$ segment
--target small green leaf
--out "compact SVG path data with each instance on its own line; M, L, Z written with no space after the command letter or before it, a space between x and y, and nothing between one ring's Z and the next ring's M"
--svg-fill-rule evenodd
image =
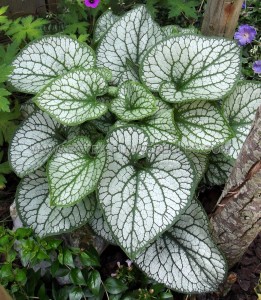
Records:
M97 270L91 270L88 276L87 283L88 288L90 289L94 296L98 296L100 292L101 283L101 279L100 274Z
M15 281L19 282L20 284L25 285L25 284L27 280L27 278L26 269L15 269Z
M12 39L19 43L23 41L29 40L30 41L38 38L42 36L43 35L42 26L49 23L49 21L41 18L37 18L35 21L33 16L26 16L28 17L16 19L14 22L12 22L9 28L6 33L7 35L12 37Z
M69 266L73 268L75 267L75 266L72 255L71 251L68 249L64 249L63 252L63 262L64 264Z
M105 288L110 294L114 294L114 295L125 292L128 288L121 280L114 278L110 278L112 277L108 278L107 278L105 282L104 281Z
M45 289L45 284L43 283L40 287L37 294L39 298L39 299L44 300L49 300L49 297L47 296L46 287Z
M71 269L70 273L70 277L72 281L75 285L81 285L86 286L86 282L80 269L76 268L72 269Z
M83 299L84 295L83 291L81 287L73 287L70 292L69 295L69 300L76 300Z
M12 269L12 264L4 264L1 266L0 273L0 279L3 280L13 281L14 279L14 275Z
M85 251L80 253L79 257L81 262L84 266L100 266L100 263L98 254L96 250L94 248L91 252L91 250Z

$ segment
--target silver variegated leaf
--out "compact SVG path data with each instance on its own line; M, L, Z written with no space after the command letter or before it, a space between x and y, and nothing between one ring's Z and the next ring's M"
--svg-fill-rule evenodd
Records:
M135 125L141 128L145 131L149 138L151 144L154 144L163 142L167 142L173 144L177 144L180 138L180 134L176 126L174 121L173 112L168 105L168 104L163 102L156 98L156 106L158 107L158 111L153 115L147 118L142 120L141 122L135 123ZM120 121L115 122L115 127L127 126L131 125L126 122Z
M43 166L53 153L57 146L67 139L69 132L69 128L65 127L54 120L48 115L42 111L38 111L29 116L29 118L23 122L16 132L11 142L9 152L9 160L12 168L18 176L22 177L34 171Z
M129 121L143 119L154 114L157 110L156 101L155 97L150 93L150 91L145 88L140 84L136 82L128 81L122 84L119 88L118 97L113 100L111 104L110 109L118 118L125 121Z
M198 34L198 30L194 27L183 28L179 26L175 25L169 25L162 27L162 30L164 34L167 38L172 37L177 35L194 34Z
M131 127L119 128L113 131L108 138L106 150L107 152L107 161L98 188L98 197L106 220L116 241L132 259L146 246L146 245L171 226L174 221L189 202L194 190L194 171L192 165L185 154L181 150L170 144L162 144L151 146L147 135L142 129L133 126Z
M47 85L41 92L36 95L34 101L41 109L45 111L61 123L70 126L80 124L86 121L98 118L108 110L106 105L102 102L96 101L96 97L105 94L108 86L104 76L102 76L100 72L94 69L88 70L77 70L66 74Z
M163 34L160 27L154 22L144 6L140 5L128 12L117 21L107 32L101 41L97 49L97 65L101 67L108 67L112 72L112 83L116 85L127 80L138 80L139 78L138 73L139 65L147 50L161 40L162 40Z
M192 163L196 172L196 175L197 183L199 183L204 175L207 169L209 161L209 158L207 154L202 153L198 153L190 152L186 151L186 154Z
M222 110L224 115L228 120L230 125L233 129L235 133L235 137L234 137L225 144L222 149L223 153L235 159L237 158L245 140L250 131L254 118L257 109L261 104L261 87L259 82L249 81L245 81L238 84L236 88L230 96L225 99L222 106Z
M106 159L104 149L100 150L97 156L92 156L92 145L90 139L86 137L82 136L75 138L59 147L57 151L53 156L49 162L47 171L50 190L51 204L58 206L70 206L80 201L95 190L102 172Z
M101 210L98 205L97 205L96 209L93 215L90 219L88 223L96 234L100 236L110 243L116 245L116 243L111 232L110 228L106 222L105 221Z
M209 185L221 185L225 184L227 180L229 175L231 172L235 162L235 159L228 157L221 153L216 154L212 152L209 156L209 164L204 178L204 182Z
M240 72L240 49L235 42L224 39L219 39L193 35L185 35L170 38L159 43L148 52L141 64L141 79L152 91L156 91L160 90L160 94L163 99L168 102L175 103L194 100L217 100L226 95L233 87L239 78Z
M31 43L20 52L12 64L14 70L9 79L10 83L18 90L22 92L34 94L41 90L46 85L50 83L55 78L76 68L83 68L88 69L95 66L95 53L91 48L67 36L46 36Z
M46 170L40 169L22 179L18 187L16 195L16 206L19 216L26 227L30 227L40 236L58 235L59 234L71 231L87 223L90 218L93 214L95 209L95 197L92 195L72 207L60 208L50 205L50 199L48 189L48 184L45 171Z
M98 19L95 26L93 37L94 42L97 43L105 34L116 21L119 20L120 17L114 14L113 13L111 10L108 10L108 11L101 15Z
M140 123L139 126L144 129L149 137L151 144L155 144L161 142L167 142L171 143L176 144L180 137L174 121L173 113L170 108L169 104L166 103L159 99L156 99L156 105L158 108L157 112L152 116L147 118Z
M195 102L176 105L174 108L174 119L181 135L180 146L187 150L194 151L208 151L224 143L234 135L229 127L227 122L222 115L216 105L209 102L203 101L193 101Z
M218 290L218 286L225 279L227 267L223 257L212 240L208 228L208 220L202 207L194 199L191 204L174 224L174 225L152 244L134 261L142 271L143 271L151 278L174 290L184 293L205 293Z

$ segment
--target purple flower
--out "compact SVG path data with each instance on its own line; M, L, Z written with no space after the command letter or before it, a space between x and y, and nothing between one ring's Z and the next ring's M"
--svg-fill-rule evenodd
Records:
M253 69L255 73L260 74L261 74L261 60L257 60L259 61L255 61L253 64L252 70Z
M84 2L87 7L96 8L99 4L100 0L85 0Z
M237 40L239 45L242 46L252 42L254 39L257 33L254 27L251 26L247 24L239 26L238 30L234 35L234 39L236 39Z
M244 1L242 5L242 9L246 9L246 1Z

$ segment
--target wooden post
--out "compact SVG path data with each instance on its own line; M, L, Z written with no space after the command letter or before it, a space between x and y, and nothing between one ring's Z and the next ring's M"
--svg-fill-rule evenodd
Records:
M242 8L243 0L208 0L203 21L201 30L203 34L207 36L223 36L228 38L232 38L236 29L240 12Z
M221 196L218 204L210 220L213 230L213 234L217 244L224 253L228 261L230 267L238 262L250 244L255 238L260 231L261 225L261 105L257 111L254 124L245 142L234 167Z

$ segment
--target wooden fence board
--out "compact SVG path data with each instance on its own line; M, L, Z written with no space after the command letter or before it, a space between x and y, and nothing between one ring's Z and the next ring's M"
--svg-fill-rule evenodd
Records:
M8 5L9 7L8 12L8 16L15 18L20 16L31 15L36 15L38 16L45 15L46 11L55 11L57 7L57 0L47 0L49 1L41 0L0 0L0 7Z

